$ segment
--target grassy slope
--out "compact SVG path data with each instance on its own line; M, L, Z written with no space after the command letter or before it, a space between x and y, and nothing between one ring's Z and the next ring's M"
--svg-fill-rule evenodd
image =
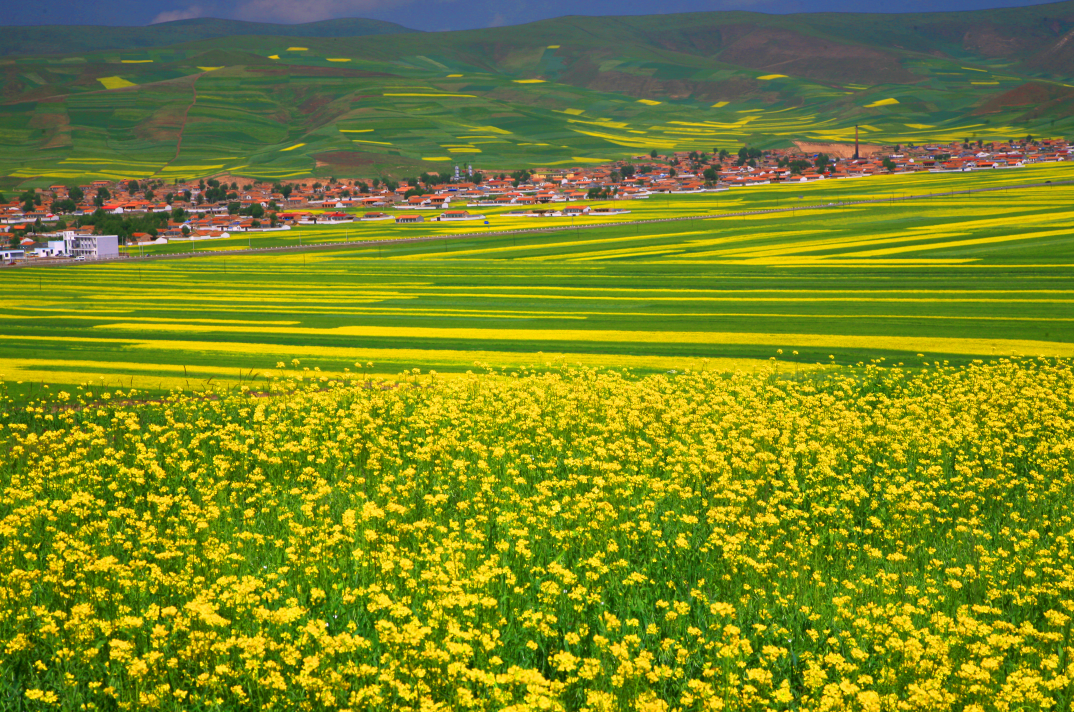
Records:
M292 25L284 25L209 18L196 18L140 27L99 27L51 25L21 27L0 37L0 56L64 55L74 53L104 51L126 51L132 49L149 49L199 40L249 35L299 37L356 37L369 35L417 32L394 23L360 18L353 18Z
M918 364L917 352L957 362L1003 354L1074 355L1074 324L1071 320L1074 243L1068 229L1072 188L1051 187L762 217L619 226L543 235L466 237L432 244L400 244L320 254L237 257L9 271L0 285L0 296L10 306L0 333L0 372L8 382L68 384L97 379L145 388L237 380L293 358L331 373L372 360L376 372L391 374L412 366L451 373L474 368L474 361L505 367L561 361L636 367L640 371L709 367L754 367L781 350L785 369L878 358ZM636 202L628 219L903 194L1070 177L1068 166L1005 172L832 182L801 187L759 188L718 196L684 196ZM382 224L350 227L348 237L400 236L461 229L438 226L395 230ZM307 228L303 241L343 240L345 228ZM509 227L522 219L491 217L492 227ZM296 234L268 241L298 242Z
M788 146L793 139L848 141L859 123L867 142L903 142L1068 134L1074 127L1072 63L1064 57L1070 2L1054 6L983 13L892 16L854 15L767 16L749 13L712 13L634 18L562 18L524 26L462 32L321 37L325 29L299 25L293 37L243 34L209 39L167 24L160 32L184 32L186 44L132 40L118 50L1 60L4 104L0 108L0 173L15 177L9 183L43 184L92 178L190 177L226 170L263 178L390 174L398 177L463 161L494 170L530 165L573 165L659 150L733 148L745 142L761 146ZM187 117L181 156L174 151L196 85L199 99ZM900 103L870 108L876 100L893 98Z

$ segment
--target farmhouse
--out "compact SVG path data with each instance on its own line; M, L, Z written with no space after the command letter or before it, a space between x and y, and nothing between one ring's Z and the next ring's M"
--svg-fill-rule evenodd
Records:
M447 210L435 219L439 221L455 221L478 220L482 220L486 217L484 215L472 214L465 210Z
M407 215L402 215L396 216L395 220L397 224L403 224L420 223L424 221L424 217L420 215L409 214Z

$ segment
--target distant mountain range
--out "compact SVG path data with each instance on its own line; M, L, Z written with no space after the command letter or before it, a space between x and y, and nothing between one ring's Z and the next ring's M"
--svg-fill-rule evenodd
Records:
M847 141L857 124L867 142L908 142L1071 133L1074 125L1074 1L1030 7L957 13L764 15L742 11L630 17L566 17L519 26L425 34L383 21L348 19L289 26L210 19L187 20L144 27L13 27L0 38L0 70L4 74L0 112L0 169L12 182L66 180L95 175L169 176L227 171L264 177L297 178L309 175L418 172L461 161L493 169L589 161L636 154L721 147L787 145L791 140Z

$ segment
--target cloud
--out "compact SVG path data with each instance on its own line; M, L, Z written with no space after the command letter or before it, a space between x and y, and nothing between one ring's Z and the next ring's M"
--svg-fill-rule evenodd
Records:
M151 20L150 24L156 24L196 18L203 16L204 12L202 8L196 4L183 10L175 10L162 12L157 15Z
M359 17L409 4L414 0L248 0L237 9L235 16L241 19L264 22L301 23L348 17Z

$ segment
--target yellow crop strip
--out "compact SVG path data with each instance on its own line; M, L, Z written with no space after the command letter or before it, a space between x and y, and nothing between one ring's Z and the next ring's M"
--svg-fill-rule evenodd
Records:
M466 98L477 98L476 95L466 94L438 93L384 93L383 96L400 97L426 97L443 98L447 97Z
M864 336L845 334L785 334L734 332L670 332L602 330L477 329L393 326L387 327L365 325L320 329L300 327L258 327L257 332L263 334L394 338L398 339L491 340L550 343L661 343L723 345L740 344L763 345L792 345L804 347L873 349L976 355L1024 355L1074 358L1074 344L1020 339L952 338L889 336ZM151 324L118 322L94 328L111 331L154 331L164 333L245 333L248 329L227 325L202 325L189 323Z
M111 77L106 77L98 78L98 81L108 90L137 86L136 84L118 76L113 76Z

